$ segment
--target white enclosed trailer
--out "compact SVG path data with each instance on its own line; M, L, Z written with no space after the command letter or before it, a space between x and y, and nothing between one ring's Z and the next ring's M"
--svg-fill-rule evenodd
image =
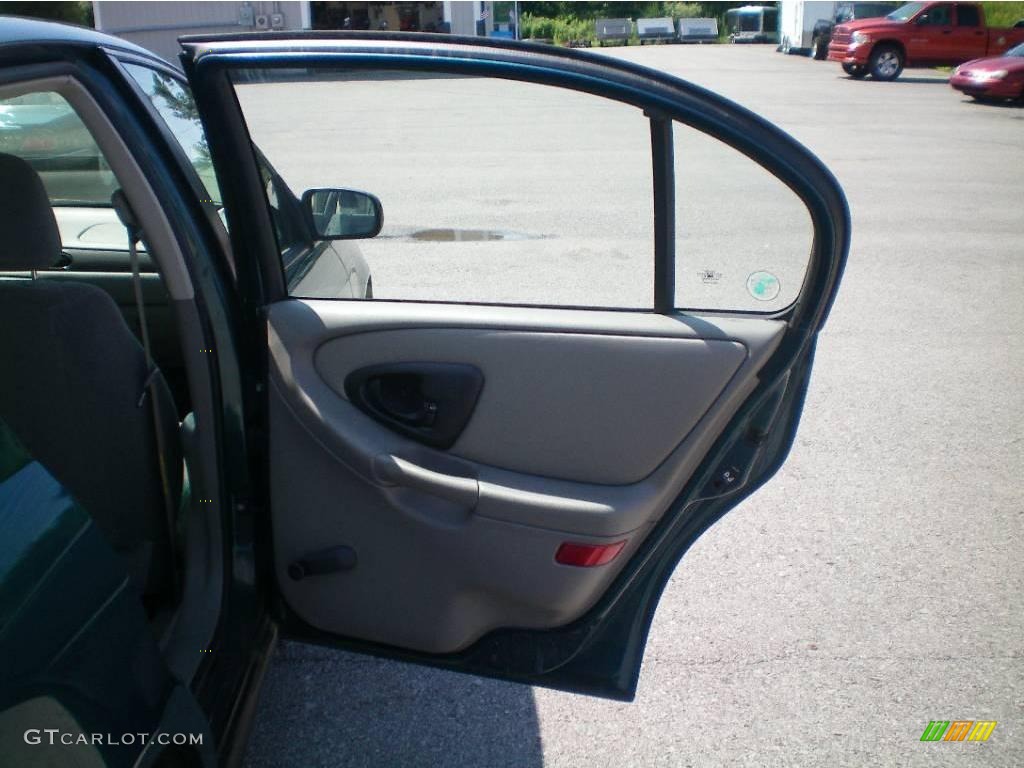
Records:
M719 34L717 20L713 18L680 18L677 23L678 27L678 38L681 43L694 42L698 43L707 42L717 42Z
M813 0L782 0L779 4L779 40L780 50L788 53L808 55L812 53L812 44L815 26L820 22L831 23L835 16L838 3Z
M642 45L648 41L666 40L671 41L675 39L675 27L672 17L663 17L661 18L645 18L637 19L636 24L638 36Z

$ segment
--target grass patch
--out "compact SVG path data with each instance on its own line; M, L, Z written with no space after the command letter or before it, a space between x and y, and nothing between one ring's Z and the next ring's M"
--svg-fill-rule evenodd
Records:
M1024 2L982 2L987 25L993 27L1011 27L1018 21L1024 19Z

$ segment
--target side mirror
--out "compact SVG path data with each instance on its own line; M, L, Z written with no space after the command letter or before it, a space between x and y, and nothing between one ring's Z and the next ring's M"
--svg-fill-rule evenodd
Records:
M915 25L926 25L929 21L929 13L922 13L915 21Z
M344 189L321 188L306 190L302 196L302 206L309 219L315 239L328 240L362 239L375 237L380 231L383 224L383 211L380 199L369 193Z

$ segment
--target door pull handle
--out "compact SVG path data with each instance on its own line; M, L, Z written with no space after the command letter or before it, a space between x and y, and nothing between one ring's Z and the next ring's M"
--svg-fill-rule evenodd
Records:
M410 488L457 504L471 510L476 507L479 499L479 484L476 478L453 475L428 469L406 459L390 454L383 454L375 457L373 461L373 474L378 481L385 484Z

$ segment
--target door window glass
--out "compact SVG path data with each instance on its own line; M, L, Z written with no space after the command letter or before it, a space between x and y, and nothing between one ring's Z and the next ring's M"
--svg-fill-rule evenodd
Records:
M653 305L653 208L649 121L638 108L583 93L532 83L489 78L387 71L357 72L315 71L303 81L269 70L235 72L236 91L253 140L295 195L313 187L366 191L379 197L384 211L384 229L373 239L344 241L346 260L366 259L376 298L436 301L649 308ZM292 288L293 296L321 294L309 277Z
M287 280L292 296L351 298L340 270L358 271L364 261L376 299L647 309L653 308L654 236L650 119L635 107L588 94L534 83L423 72L237 70L233 75L240 104L259 156L287 277L301 261L303 280ZM806 207L793 191L746 155L696 130L678 123L674 128L676 195L676 308L770 313L787 308L799 295L811 253L814 230ZM294 213L301 191L327 189L309 200L315 206L335 189L374 193L382 203L385 224L377 238L343 241L346 251L321 250L316 256L319 269L310 268L309 223L325 216L320 210ZM289 255L288 242L308 244ZM305 113L317 119L295 121Z
M57 92L37 92L0 100L0 152L17 156L27 161L40 175L52 205L71 207L110 207L110 196L119 186L92 135L67 101Z
M209 202L219 208L221 204L221 196L204 131L191 93L184 83L171 75L134 64L125 64L125 69L139 84L157 111L166 123L202 182Z
M927 26L940 26L951 24L950 15L950 8L946 5L936 4L929 9L923 22Z
M972 27L980 26L980 19L977 7L969 5L957 5L957 22L959 26Z
M813 227L808 211L796 194L769 172L736 150L688 126L676 124L674 130L676 197L676 306L689 309L775 311L785 308L797 298L811 254Z
M60 232L63 246L66 250L123 251L127 263L127 235L111 205L111 196L120 186L93 136L70 104L56 92L40 91L0 100L0 152L20 157L37 171L47 192Z

